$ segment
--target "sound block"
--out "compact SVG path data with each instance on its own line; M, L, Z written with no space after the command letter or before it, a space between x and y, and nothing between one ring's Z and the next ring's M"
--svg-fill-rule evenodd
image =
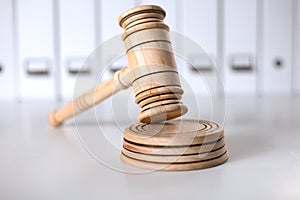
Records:
M128 157L133 158L144 161L162 163L181 163L194 162L205 161L213 159L222 155L226 153L226 147L224 146L219 149L208 152L198 154L182 155L164 155L146 154L142 154L128 150L124 148L123 147L122 153Z
M174 120L158 123L147 124L141 123L137 123L132 125L124 130L124 139L127 141L132 142L137 144L157 146L184 146L197 145L216 141L224 136L223 126L222 128L219 124L213 122L202 120Z
M224 163L228 160L228 156L227 151L226 153L214 159L203 161L196 162L178 163L171 163L169 164L165 163L149 162L132 158L131 158L127 156L122 153L121 155L121 159L123 162L133 166L151 170L170 171L178 171L195 170L208 168L216 166Z
M136 123L125 129L123 147L121 156L121 160L131 165L148 169L159 170L188 170L201 169L218 165L223 163L228 159L228 155L225 143L223 127L216 123L203 120L174 120L166 122L151 124Z
M219 139L219 140L207 143L194 145L186 146L155 146L139 144L134 143L130 142L125 139L124 138L123 145L123 149L124 149L137 153L143 154L166 155L164 156L173 155L191 155L198 154L207 153L211 151L216 150L225 146L225 141L224 137L223 137Z

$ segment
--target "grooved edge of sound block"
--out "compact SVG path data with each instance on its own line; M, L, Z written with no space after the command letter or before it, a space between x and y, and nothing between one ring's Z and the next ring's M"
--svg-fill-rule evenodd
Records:
M186 163L177 163L167 164L151 162L141 161L142 160L133 159L123 154L121 154L121 160L126 163L133 166L137 167L151 170L170 171L180 171L195 170L208 168L212 167L217 166L224 163L228 160L228 154L226 151L226 153L217 158L207 161L194 162Z
M123 154L131 158L139 160L148 162L165 163L165 164L172 163L172 164L177 163L195 162L206 161L213 159L222 155L227 152L225 144L224 146L218 149L208 152L199 154L187 155L154 155L144 154L133 152L124 148L122 150L122 154Z
M124 139L123 144L123 148L130 150L134 152L143 154L162 155L185 155L205 153L216 149L220 148L225 145L225 141L224 137L223 137L219 139L219 140L207 143L197 145L185 146L158 146L144 145L133 143Z

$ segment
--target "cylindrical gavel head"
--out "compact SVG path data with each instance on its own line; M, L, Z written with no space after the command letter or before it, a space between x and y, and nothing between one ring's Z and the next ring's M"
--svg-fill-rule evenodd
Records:
M131 78L135 96L135 101L142 109L139 117L139 121L147 123L168 120L181 116L187 112L187 108L181 101L183 91L181 87L176 64L169 35L169 27L163 23L166 13L160 6L146 5L133 8L123 13L119 18L119 25L124 28L124 32L122 38L125 44L128 66L131 70Z

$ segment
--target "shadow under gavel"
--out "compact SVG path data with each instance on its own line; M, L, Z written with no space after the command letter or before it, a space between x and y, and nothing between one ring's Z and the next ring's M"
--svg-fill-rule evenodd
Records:
M123 13L119 18L119 25L124 28L124 32L122 38L125 44L128 67L125 67L115 73L113 77L97 86L93 89L85 93L66 105L59 109L50 113L48 117L49 124L55 127L59 126L67 119L99 103L119 91L132 86L134 90L135 102L142 109L138 118L140 122L150 123L168 120L181 116L187 112L187 107L180 101L183 93L180 82L177 68L169 36L169 27L162 22L166 14L164 10L157 6L140 6L135 9L132 9L128 12Z

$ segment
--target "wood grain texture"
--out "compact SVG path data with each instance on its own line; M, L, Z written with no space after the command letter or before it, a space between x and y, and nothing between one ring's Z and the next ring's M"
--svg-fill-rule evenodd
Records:
M133 166L142 168L147 169L153 170L170 171L177 171L194 170L207 168L216 166L225 163L228 159L228 153L226 152L225 154L221 155L221 156L210 160L204 161L195 162L179 163L172 163L170 164L162 163L148 162L135 159L129 157L123 154L121 154L121 160L126 163Z
M169 27L163 21L166 15L165 11L158 6L152 5L145 5L136 7L124 12L119 18L119 25L124 28L124 32L122 36L125 46L128 63L128 67L116 73L114 77L97 86L97 87L85 93L73 101L61 108L49 114L48 119L49 123L55 127L61 125L63 121L99 103L115 93L132 85L134 90L135 96L141 108L141 112L138 118L140 122L149 123L169 120L184 115L188 110L186 106L181 102L181 94L183 93L178 75L177 68L169 35ZM166 94L174 94L171 99L157 99L157 95ZM126 71L126 77L121 75Z
M150 124L137 123L130 126L124 130L124 139L130 142L139 144L157 146L174 146L193 145L206 143L216 141L224 136L224 131L222 126L214 122L207 121L203 120L190 120L185 119L181 120L174 120L165 122Z
M143 100L138 102L138 105L143 108L148 105L152 103L164 100L169 100L174 99L172 100L177 100L182 98L181 94L168 93L166 94L165 94L154 96L149 97L151 98L147 98Z
M135 102L138 103L140 103L142 101L146 101L148 99L152 99L150 98L155 97L159 95L168 94L175 94L175 95L179 94L181 95L177 97L179 98L183 94L183 90L180 87L176 86L170 86L166 87L161 87L155 88L155 95L151 94L154 92L151 89L143 91L137 94L136 94L135 98Z
M130 165L143 168L155 170L169 170L167 171L190 170L201 169L215 166L223 163L227 161L228 155L224 138L224 131L222 126L214 122L203 120L193 120L184 119L180 120L173 120L164 122L148 124L140 123L133 124L124 130L124 137L123 146L121 154L121 160Z
M124 148L122 149L122 153L128 157L139 160L143 161L161 163L181 163L192 162L207 161L213 159L222 155L227 151L225 146L224 146L220 148L212 151L199 154L187 155L164 155L144 154L138 153L128 150Z
M130 142L125 140L123 142L123 148L137 153L155 155L186 155L197 154L206 153L220 148L224 146L225 146L225 142L224 138L219 139L219 140L207 143L197 145L183 146L159 146L143 145L135 143Z
M115 76L107 80L100 84L96 87L89 91L78 97L73 101L70 102L61 108L55 111L51 112L48 116L48 120L49 124L55 127L59 126L67 119L82 112L91 107L99 103L118 91L126 88L131 85L124 85L124 81L123 76L125 77L128 72L129 72L129 68L125 67L119 71L115 73Z
M187 107L182 103L181 99L183 91L181 86L172 46L169 34L169 28L163 21L166 12L158 6L149 5L147 6L139 6L124 12L119 19L120 26L125 30L122 36L125 45L128 64L132 70L133 78L132 84L134 91L136 101L141 108L141 112L138 118L140 122L146 123L150 123L169 120L182 116L188 111ZM172 95L172 97L167 99L157 98L160 94L165 94Z
M179 117L185 114L188 110L186 106L180 103L176 103L178 104L168 104L164 105L164 104L157 106L142 112L140 114L138 117L139 121L143 123L154 123L158 122L165 121Z
M151 19L155 19L157 21L161 22L164 18L165 17L161 14L155 13L142 13L144 14L135 15L131 17L122 23L122 28L124 28L128 29L133 26L137 24L137 22L144 22L144 20Z
M141 15L145 13L156 13L162 16L162 20L166 15L166 13L161 7L154 5L141 5L143 6L138 6L130 9L124 12L120 15L118 20L121 27L126 28L125 23L126 25L126 20L130 20L130 19L132 16Z

